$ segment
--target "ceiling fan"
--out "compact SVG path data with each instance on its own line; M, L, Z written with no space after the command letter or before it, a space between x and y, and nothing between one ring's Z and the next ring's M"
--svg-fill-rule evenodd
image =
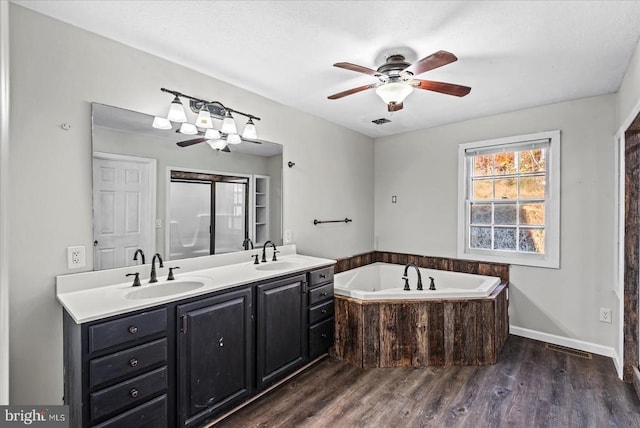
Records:
M214 139L207 138L205 134L198 133L204 136L198 138L182 141L175 143L180 147L186 147L204 142L207 142L213 149L225 152L231 152L229 146L241 143L242 142L248 142L256 144L262 144L261 140L252 139L240 136L241 135L236 134L229 139L230 135L221 134L218 138Z
M407 63L403 54L392 54L386 58L386 62L375 70L362 66L346 62L339 62L333 66L377 77L378 82L350 89L328 96L328 98L334 100L366 90L375 88L377 93L387 105L389 113L403 109L403 101L415 88L433 91L455 96L462 97L468 94L472 88L466 86L449 83L417 79L414 76L437 68L456 61L457 57L452 53L441 50L412 64Z

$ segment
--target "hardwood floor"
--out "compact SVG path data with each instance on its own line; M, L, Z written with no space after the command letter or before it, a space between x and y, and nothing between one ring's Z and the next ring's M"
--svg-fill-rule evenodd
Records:
M640 427L640 402L631 385L618 380L612 359L594 355L592 360L545 348L545 343L510 335L496 364L491 366L361 369L331 358L324 359L315 366L217 424L217 427L470 427Z

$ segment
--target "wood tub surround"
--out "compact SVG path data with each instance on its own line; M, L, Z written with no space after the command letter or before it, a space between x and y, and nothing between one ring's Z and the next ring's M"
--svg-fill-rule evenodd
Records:
M507 264L473 261L439 257L425 256L412 254L378 251L374 251L336 260L335 273L338 273L377 262L405 265L409 263L413 263L422 268L484 275L500 277L503 283L509 283L509 265Z
M363 368L388 367L409 367L495 364L508 335L508 312L507 285L503 282L488 298L466 299L446 299L415 301L364 301L335 295L335 341L331 356Z

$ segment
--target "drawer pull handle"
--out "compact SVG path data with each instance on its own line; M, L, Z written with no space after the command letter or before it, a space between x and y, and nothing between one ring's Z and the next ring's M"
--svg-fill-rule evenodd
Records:
M328 312L326 308L322 309L321 312L322 314L326 314Z
M321 279L325 279L327 277L326 274L321 274L319 276Z
M326 292L322 292L321 291L320 296L326 296L329 294Z
M129 395L133 398L137 398L139 394L138 390L134 388L129 391Z
M129 360L129 365L132 367L136 367L138 364L138 360L135 358L133 358Z
M327 338L327 334L323 333L321 334L321 338L326 339Z
M128 328L128 332L131 334L136 334L138 330L139 329L135 326L131 326Z

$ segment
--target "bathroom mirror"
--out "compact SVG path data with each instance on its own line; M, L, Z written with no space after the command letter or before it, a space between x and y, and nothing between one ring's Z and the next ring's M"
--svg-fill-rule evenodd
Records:
M148 262L157 251L166 261L241 250L246 237L258 247L269 239L278 245L282 243L282 145L262 140L229 145L230 152L212 149L206 142L180 147L175 143L199 137L179 133L175 124L169 131L152 128L153 116L142 113L97 103L92 103L94 267L98 270L140 264L134 258L137 248L143 249Z

